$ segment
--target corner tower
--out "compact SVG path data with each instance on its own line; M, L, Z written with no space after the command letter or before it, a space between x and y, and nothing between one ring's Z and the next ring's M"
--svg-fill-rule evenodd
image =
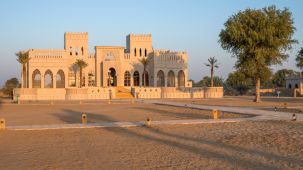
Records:
M66 32L64 36L64 49L68 52L69 56L80 57L87 57L88 55L88 33L86 32L74 33Z
M126 38L126 49L129 54L134 57L139 57L148 56L148 54L152 52L152 35L150 34L128 34Z

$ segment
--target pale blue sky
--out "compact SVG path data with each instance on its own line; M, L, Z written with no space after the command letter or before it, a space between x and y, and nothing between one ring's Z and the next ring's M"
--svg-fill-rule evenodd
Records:
M292 13L297 30L294 36L295 39L299 40L299 44L295 45L293 50L289 52L290 58L281 66L274 66L273 69L288 68L297 69L294 62L295 56L300 47L303 47L303 0L182 0L110 0L103 1L77 0L70 1L56 0L28 0L24 1L18 0L3 0L0 6L0 83L1 86L7 78L20 77L20 67L16 60L14 53L19 50L32 48L43 49L63 49L64 37L64 32L89 32L89 43L91 52L93 52L93 47L97 45L120 45L125 46L125 36L130 33L152 33L153 37L153 47L160 49L181 50L188 51L189 57L190 79L199 80L204 76L209 75L209 69L203 65L209 57L216 56L221 64L220 68L216 70L216 74L224 78L233 70L235 59L231 58L231 55L222 50L218 42L218 35L228 17L240 10L248 8L260 8L271 5L275 5L279 8L288 7Z

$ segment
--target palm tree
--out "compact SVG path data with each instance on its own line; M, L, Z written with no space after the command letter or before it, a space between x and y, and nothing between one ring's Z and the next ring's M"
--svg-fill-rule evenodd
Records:
M88 66L88 62L87 64L83 59L77 59L75 63L75 65L79 68L80 72L80 89L82 86L82 70L86 67Z
M22 82L22 86L20 87L25 88L26 88L26 65L29 61L30 60L29 56L29 52L27 51L20 51L14 54L17 56L17 60L22 66L22 72L21 76Z
M140 62L143 66L143 83L144 81L143 85L144 87L147 83L146 82L145 75L146 77L146 68L149 63L149 59L148 61L147 57L143 57L140 61Z
M303 49L302 47L300 51L299 51L297 56L296 59L297 64L296 65L298 68L303 69Z
M208 63L205 63L205 67L206 66L211 68L211 87L215 86L214 85L214 68L218 68L219 66L218 60L214 57L211 57L208 59Z

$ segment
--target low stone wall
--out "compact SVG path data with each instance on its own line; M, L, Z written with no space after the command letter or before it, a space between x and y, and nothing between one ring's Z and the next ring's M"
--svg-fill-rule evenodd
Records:
M223 96L223 87L205 87L204 90L204 98L222 98Z
M79 100L100 99L109 99L111 94L111 98L115 98L115 89L109 88L94 87L90 87L88 88L36 88L32 88L14 89L14 99L15 101L20 100L33 100L31 101L38 100Z
M137 98L146 98L150 99L161 98L161 88L153 87L136 87L131 89L132 95L136 97Z
M169 87L164 87L160 88L156 87L135 87L133 88L132 89L132 93L133 95L138 97L139 98L144 98L148 99L153 98L170 98L168 99L177 98L181 99L186 98L222 98L223 96L223 87L209 87L193 88L185 87L181 88Z

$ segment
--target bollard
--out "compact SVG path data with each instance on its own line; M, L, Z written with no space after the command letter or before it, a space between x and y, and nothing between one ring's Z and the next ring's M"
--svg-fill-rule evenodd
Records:
M292 121L296 121L297 119L297 117L295 113L292 115Z
M284 107L286 110L287 106L287 103L284 103Z
M218 119L218 110L214 109L212 111L213 115L213 119L216 120Z
M87 124L87 116L84 112L82 115L82 124Z
M3 119L0 119L0 130L3 129L5 129L5 119L1 118Z
M134 104L134 99L132 97L131 103Z
M148 127L152 126L151 125L151 117L148 117L146 120L145 125Z

